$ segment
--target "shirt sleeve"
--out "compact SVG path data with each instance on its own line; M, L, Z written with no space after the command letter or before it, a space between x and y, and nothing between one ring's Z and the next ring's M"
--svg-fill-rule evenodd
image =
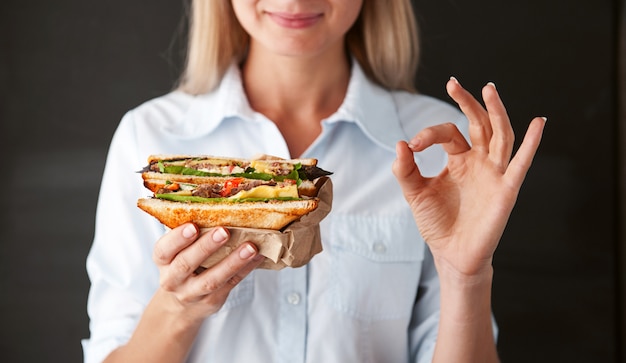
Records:
M409 330L410 362L422 363L431 362L433 355L438 331L440 302L440 286L432 255L426 243L424 246L425 250L420 283Z
M142 184L140 174L136 172L145 165L147 155L139 155L137 148L138 142L131 111L124 116L113 137L106 161L97 207L94 240L86 262L87 271L91 284L87 306L90 323L90 337L82 342L85 363L101 362L112 350L127 342L135 328L144 309L157 287L158 281L158 271L151 259L153 245L165 230L154 219L137 208L137 199L148 195Z
M425 245L425 250L424 259L422 267L422 278L420 284L409 331L410 352L411 362L422 363L428 363L432 361L435 347L438 330L440 306L440 288L438 276L432 255L427 245ZM494 316L492 313L492 326L495 340L497 343L498 331L498 327Z

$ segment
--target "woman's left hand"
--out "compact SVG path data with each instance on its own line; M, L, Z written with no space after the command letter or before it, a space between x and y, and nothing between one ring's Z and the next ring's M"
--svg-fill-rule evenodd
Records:
M428 244L438 264L444 263L462 276L475 276L491 269L492 258L517 198L520 188L540 142L545 122L544 118L537 117L530 124L524 139L515 156L511 159L514 140L514 134L504 106L493 83L488 84L481 90L486 109L452 77L447 86L448 94L457 102L469 121L470 146L454 124L442 124L422 130L407 143L402 141L396 145L397 158L393 165L393 171L413 212L417 224L423 237ZM421 151L434 144L441 144L448 155L448 164L440 174L433 178L423 178L414 160L413 153Z

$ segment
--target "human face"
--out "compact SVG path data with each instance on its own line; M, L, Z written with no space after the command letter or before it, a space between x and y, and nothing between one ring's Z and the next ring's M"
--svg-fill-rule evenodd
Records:
M232 0L233 9L241 25L251 37L251 52L268 51L277 55L293 57L311 57L333 50L343 52L345 35L355 21L361 9L363 0Z

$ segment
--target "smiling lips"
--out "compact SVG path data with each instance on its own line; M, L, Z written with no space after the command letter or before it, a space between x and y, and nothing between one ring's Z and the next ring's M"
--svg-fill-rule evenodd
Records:
M296 14L276 12L269 12L268 14L273 21L279 25L283 27L294 29L301 29L309 27L314 25L322 18L323 14L319 13L300 14Z

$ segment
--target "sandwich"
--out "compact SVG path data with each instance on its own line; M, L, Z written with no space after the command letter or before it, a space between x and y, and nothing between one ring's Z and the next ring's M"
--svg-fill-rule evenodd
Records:
M156 218L163 224L172 228L187 222L193 222L201 228L220 226L280 230L316 209L319 203L317 192L332 173L317 167L317 159L282 159L274 157L264 156L251 159L244 159L225 157L177 155L153 155L148 158L148 165L140 171L143 179L144 186L152 192L152 196L139 199L137 203L138 207Z

